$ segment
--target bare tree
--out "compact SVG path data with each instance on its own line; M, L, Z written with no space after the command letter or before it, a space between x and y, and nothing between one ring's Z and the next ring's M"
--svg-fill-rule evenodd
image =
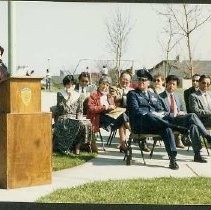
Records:
M186 42L188 53L189 63L188 68L189 74L191 77L194 73L192 61L193 57L192 56L192 45L191 38L194 31L195 31L204 24L211 19L211 14L205 15L204 14L202 10L202 6L198 5L192 5L184 3L182 6L182 10L181 8L177 9L172 6L169 6L168 12L166 15L172 18L179 32L186 40Z
M105 23L108 37L108 47L110 50L110 51L114 56L115 64L115 68L117 71L117 78L119 78L120 72L120 70L121 60L124 53L125 52L128 41L129 35L133 27L131 21L130 15L128 15L120 11L120 9L116 9L111 17L112 18L107 19Z
M170 73L172 65L171 64L169 60L169 57L171 52L174 48L180 41L183 38L179 37L177 32L173 26L172 19L172 17L167 15L164 13L159 12L158 14L160 15L164 15L167 19L167 25L163 27L163 33L165 34L166 38L161 40L159 40L159 42L162 48L165 53L165 71L164 75L166 78L169 73Z

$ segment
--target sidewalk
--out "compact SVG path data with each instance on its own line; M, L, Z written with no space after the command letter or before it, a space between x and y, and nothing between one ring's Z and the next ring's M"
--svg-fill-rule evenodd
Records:
M158 145L156 147L152 159L149 159L149 154L145 152L146 164L144 166L138 146L133 144L133 158L131 166L126 166L125 161L123 161L123 153L121 153L116 149L117 141L116 137L110 148L106 145L106 152L102 151L101 147L97 158L93 159L86 163L80 166L55 172L53 174L52 184L23 188L5 190L7 189L0 189L0 201L33 202L42 196L44 196L52 192L57 189L62 188L72 187L86 183L100 180L119 179L145 178L164 177L191 177L202 176L211 177L211 170L207 170L211 167L211 161L206 152L205 148L202 149L202 153L207 159L209 163L202 164L193 162L193 154L192 150L188 151L185 149L179 149L177 159L180 167L179 170L172 170L168 168L169 162L163 143L162 146ZM103 135L106 141L108 134L108 132L102 132ZM150 147L152 142L149 141ZM97 143L101 146L101 142Z
M163 142L161 147L158 143L155 149L152 159L149 159L149 154L145 152L146 165L143 165L143 162L140 151L137 146L133 144L133 158L131 166L126 166L125 161L123 161L123 153L120 153L116 147L119 138L115 138L110 147L106 146L106 152L102 151L100 142L98 142L100 150L97 157L80 166L55 172L52 175L52 184L24 188L10 189L8 190L4 189L0 189L0 201L27 202L33 202L42 196L44 196L52 192L57 189L62 188L72 187L86 183L99 180L120 179L145 178L164 177L191 177L202 176L211 177L211 158L207 156L205 148L202 149L202 153L208 161L208 163L202 164L193 162L193 153L191 147L189 152L187 149L178 149L178 153L177 157L179 166L179 170L172 170L168 168L169 160L163 144ZM49 107L56 104L56 93L48 92L42 92L42 111L49 111ZM105 141L106 141L109 133L102 131ZM153 143L149 141L149 147L151 143Z

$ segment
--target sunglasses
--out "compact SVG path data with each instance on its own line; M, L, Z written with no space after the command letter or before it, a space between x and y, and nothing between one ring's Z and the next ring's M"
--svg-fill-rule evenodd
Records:
M148 81L148 78L144 78L140 77L142 78L138 78L138 81L144 82Z
M208 82L200 82L204 85L210 86L210 83Z
M154 79L153 82L160 82L162 80L158 79Z
M199 82L199 80L197 80L193 79L192 82Z

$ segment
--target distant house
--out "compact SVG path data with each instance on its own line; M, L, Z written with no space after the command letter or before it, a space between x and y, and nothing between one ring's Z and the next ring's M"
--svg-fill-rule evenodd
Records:
M158 73L162 74L163 76L171 74L173 74L177 75L180 79L184 78L188 79L191 78L191 73L189 69L188 68L188 60L184 60L180 62L179 60L170 60L169 59L168 64L166 60L162 60L160 63L156 64L153 68L149 69L150 73L153 75L157 74ZM192 63L193 63L193 70L194 74L197 73L202 74L206 74L211 75L211 61L194 60Z
M69 71L66 71L60 70L60 75L58 76L52 76L51 78L53 83L56 84L62 84L62 81L63 79L66 75L71 74Z
M65 76L69 74L73 74L69 71L66 71L60 70L60 75L58 76L52 76L51 79L52 77L52 82L55 84L62 84L62 81ZM100 78L101 74L100 73L96 73L95 72L91 73L91 83L94 84L98 84L98 82ZM77 81L78 79L79 74L75 74L74 77Z

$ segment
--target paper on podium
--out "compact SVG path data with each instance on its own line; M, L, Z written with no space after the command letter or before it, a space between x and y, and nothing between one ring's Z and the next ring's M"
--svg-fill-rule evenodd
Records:
M122 114L126 111L126 108L116 107L118 108L116 108L108 113L105 114L107 115L115 119L116 119Z

